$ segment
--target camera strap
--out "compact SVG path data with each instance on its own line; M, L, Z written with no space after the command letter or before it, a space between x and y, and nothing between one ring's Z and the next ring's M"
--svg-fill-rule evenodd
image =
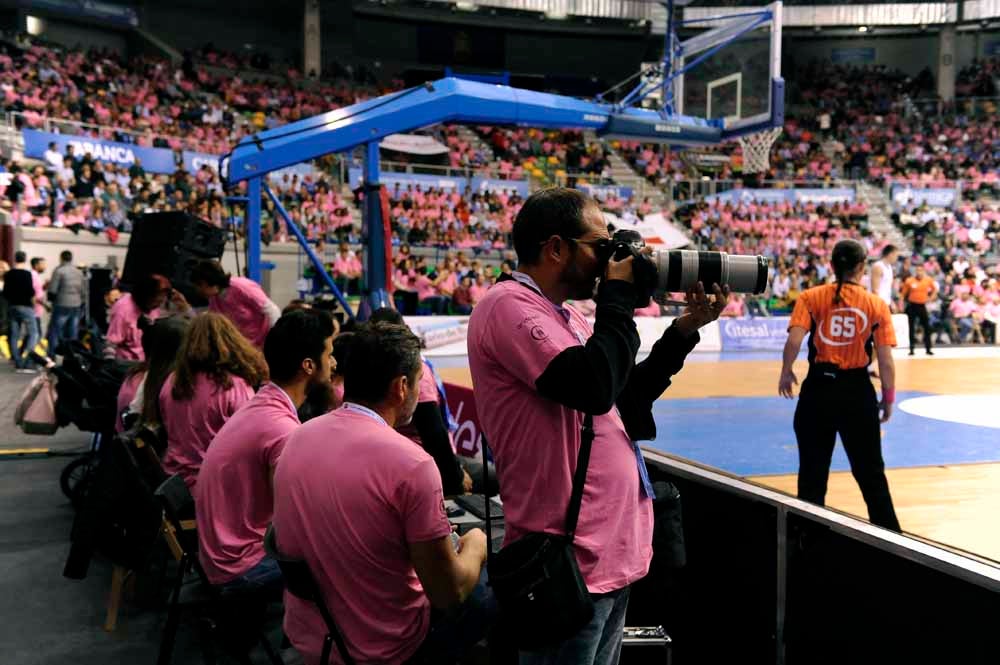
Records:
M567 512L565 529L568 541L572 543L577 525L591 452L592 446L595 436L593 425L593 416L585 413L581 429L581 443L574 475L572 489ZM487 562L493 556L492 547L492 531L488 477L488 466L486 450L488 445L485 436L481 434L482 479L485 504L484 508L487 543Z

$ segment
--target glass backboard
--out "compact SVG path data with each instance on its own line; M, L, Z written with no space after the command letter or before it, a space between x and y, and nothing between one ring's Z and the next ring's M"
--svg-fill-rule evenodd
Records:
M755 10L747 7L733 9L730 16L722 16L710 21L700 19L684 27L706 28L702 32L679 43L681 54L672 65L675 72L682 72L675 80L674 94L677 114L724 121L725 130L734 130L743 127L758 127L772 119L775 80L780 78L780 19L781 11L780 2Z

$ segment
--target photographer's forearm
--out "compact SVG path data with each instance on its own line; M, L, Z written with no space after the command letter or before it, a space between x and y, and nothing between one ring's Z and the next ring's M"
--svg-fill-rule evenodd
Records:
M618 408L629 436L634 440L649 440L655 438L656 432L655 422L652 416L652 405L671 384L671 378L681 370L686 357L700 341L700 336L696 333L687 337L673 324L654 345L648 357L635 366L624 389L617 399Z
M570 347L555 356L535 382L536 388L543 397L588 414L599 415L609 412L627 383L639 345L639 336L632 318L632 304L635 298L634 289L631 283L615 280L603 283L598 295L593 335L583 345Z

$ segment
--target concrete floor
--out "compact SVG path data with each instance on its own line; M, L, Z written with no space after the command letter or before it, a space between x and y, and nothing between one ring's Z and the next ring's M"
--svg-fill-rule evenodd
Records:
M0 664L5 665L72 665L155 664L165 615L164 600L155 577L139 578L135 598L126 601L120 613L117 632L107 633L103 629L111 571L111 563L96 557L91 563L87 579L77 581L62 576L75 511L59 489L59 474L72 457L54 457L29 459L0 456ZM5 363L0 367L0 451L29 447L47 447L60 454L88 450L91 436L74 428L63 429L52 436L27 436L13 425L13 413L18 397L33 377L13 374L13 368ZM202 663L192 626L180 624L172 664ZM270 633L276 647L280 638L279 619L275 618ZM267 662L259 649L253 654L254 662Z

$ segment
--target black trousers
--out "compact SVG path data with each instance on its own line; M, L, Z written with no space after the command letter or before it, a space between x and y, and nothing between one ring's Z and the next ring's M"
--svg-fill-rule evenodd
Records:
M825 371L814 366L803 383L794 418L794 426L799 454L798 498L824 506L832 453L839 433L855 479L867 505L870 522L895 531L900 530L887 483L881 450L879 412L875 391L865 369L842 372L835 369Z
M931 352L931 332L926 304L920 304L908 303L906 307L906 313L908 317L909 327L909 345L911 354L915 349L915 344L916 322L919 321L922 327L924 338L924 345L927 352Z

